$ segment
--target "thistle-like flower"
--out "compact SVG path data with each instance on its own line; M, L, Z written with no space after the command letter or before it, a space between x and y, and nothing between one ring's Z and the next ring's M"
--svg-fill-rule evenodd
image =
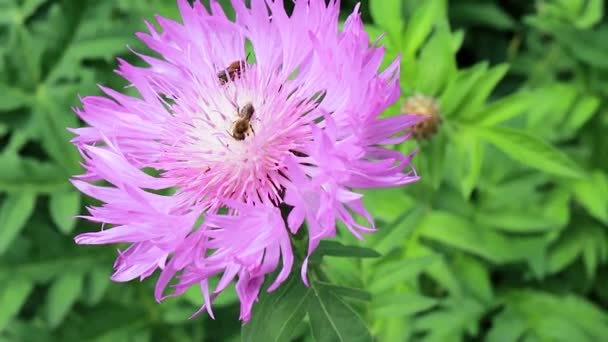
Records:
M212 316L211 304L214 298L236 278L236 290L241 302L241 319L247 322L266 275L281 267L269 290L274 290L289 276L295 259L290 238L307 224L308 250L301 271L305 283L307 260L322 239L335 237L337 221L358 238L376 228L355 189L399 186L418 180L410 165L411 157L381 146L399 143L408 138L408 128L420 120L418 116L402 115L380 118L380 114L400 97L398 59L379 72L385 51L368 40L357 7L338 31L339 1L312 0L295 2L292 15L287 15L282 1L252 0L249 8L240 0L231 1L237 15L234 22L228 19L217 2L211 1L211 12L196 1L192 7L184 0L178 1L183 24L158 16L160 31L148 23L149 34L137 34L159 57L138 54L149 66L140 68L121 60L118 72L141 94L135 98L103 87L106 97L83 97L83 108L75 111L89 127L74 129L76 136L73 141L83 155L86 172L72 180L77 189L105 203L101 207L91 208L88 219L104 224L104 230L75 237L78 244L129 243L129 248L119 252L112 279L119 282L145 278L161 268L154 297L161 301L170 282L176 278L171 295L179 295L195 284L201 287L205 303L201 306ZM219 277L216 288L210 288L211 277ZM290 209L284 220L281 210ZM109 184L99 186L99 179Z

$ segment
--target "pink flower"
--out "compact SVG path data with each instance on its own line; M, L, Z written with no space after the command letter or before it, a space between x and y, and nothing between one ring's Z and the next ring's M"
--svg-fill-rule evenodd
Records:
M398 60L379 73L384 50L371 44L362 26L357 7L349 17L340 33L338 29L338 2L321 0L297 1L291 17L287 15L281 1L253 0L249 9L240 1L233 1L237 21L228 21L217 2L211 1L212 14L196 1L193 8L184 0L178 2L184 24L158 17L161 32L148 23L149 34L137 34L160 58L137 54L150 66L141 68L121 60L118 73L128 80L142 96L131 97L103 87L106 97L85 97L76 112L89 126L75 129L74 143L83 154L86 173L73 179L77 189L105 203L101 208L90 208L89 220L102 223L107 229L75 237L78 244L131 243L130 247L118 254L113 281L126 281L151 275L158 268L162 269L154 295L160 302L170 281L177 278L172 295L179 295L193 285L200 285L205 300L203 307L212 315L211 301L236 278L236 290L241 302L241 319L247 322L266 275L281 268L268 291L276 289L290 274L294 260L290 239L306 222L309 245L301 271L305 283L308 258L322 239L334 237L338 220L356 237L375 231L373 220L355 189L400 186L419 179L410 167L410 157L381 146L399 143L408 138L407 129L419 120L418 116L401 115L380 119L380 114L400 97ZM214 289L209 288L210 277L221 279ZM280 213L291 207L285 221ZM368 222L364 226L355 217L363 217ZM106 181L108 185L93 185L98 180ZM249 43L253 50L248 54L246 47Z

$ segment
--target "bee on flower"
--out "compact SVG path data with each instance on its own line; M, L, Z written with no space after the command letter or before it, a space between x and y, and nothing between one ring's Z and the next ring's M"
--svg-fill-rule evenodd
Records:
M379 115L399 98L399 59L380 71L385 50L370 42L361 22L358 5L339 31L338 26L339 3L335 0L296 0L292 14L287 14L282 1L253 0L248 8L243 1L232 0L237 19L230 21L216 1L211 1L210 12L198 1L191 6L186 0L179 0L182 23L158 17L159 30L147 23L149 32L137 35L160 58L137 53L148 65L140 68L120 59L118 71L140 94L135 98L102 86L105 96L85 97L76 113L87 125L76 129L73 141L84 158L85 173L74 178L73 183L80 191L105 203L90 209L89 220L103 224L104 230L77 235L78 244L103 244L126 243L130 246L119 252L112 279L119 282L145 278L160 269L155 295L157 300L183 293L192 286L200 286L204 299L201 308L212 316L213 299L234 280L241 305L241 319L247 322L267 274L280 270L268 290L273 292L291 274L295 259L290 238L306 226L308 249L301 267L302 280L307 283L308 258L322 240L336 235L338 221L358 239L375 230L373 219L364 207L359 189L402 186L419 179L409 164L412 157L383 146L404 142L409 136L408 131L421 117L407 114L383 118ZM251 45L254 62L247 62L246 41ZM209 281L213 276L220 279L213 289Z

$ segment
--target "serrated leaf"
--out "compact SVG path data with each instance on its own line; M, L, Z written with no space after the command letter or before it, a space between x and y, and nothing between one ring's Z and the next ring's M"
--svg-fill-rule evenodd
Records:
M80 193L73 191L68 192L58 192L51 195L49 207L52 219L62 233L67 234L71 232L76 224L76 220L75 216L79 213L80 209L81 199Z
M80 295L83 287L83 275L78 273L68 271L59 276L51 286L48 293L46 305L46 319L51 327L56 327L62 322L65 316L69 311Z
M0 282L0 286L2 287L2 291L0 291L0 314L0 332L4 331L5 327L9 324L11 320L19 311L25 302L32 290L34 285L31 280L21 277L12 277L4 282Z
M0 254L5 253L13 241L24 227L34 208L36 199L36 195L27 191L8 195L4 200L0 209Z
M373 341L372 337L364 322L355 311L351 308L338 297L329 291L312 286L313 293L308 300L308 315L310 322L312 333L316 342L369 342Z
M512 158L524 164L555 175L560 176L578 178L583 176L583 173L578 165L572 161L569 157L549 144L523 131L507 128L491 127L476 127L473 131L481 138L492 144Z
M299 276L293 276L277 290L271 293L262 293L258 302L254 307L251 320L242 328L241 335L242 342L251 342L264 341L275 342L289 340L295 329L305 316L308 299L311 295L311 289L304 286Z

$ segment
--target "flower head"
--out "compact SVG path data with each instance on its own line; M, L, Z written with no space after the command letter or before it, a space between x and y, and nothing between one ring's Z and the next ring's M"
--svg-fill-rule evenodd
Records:
M338 27L338 1L296 0L291 16L286 13L282 1L253 0L249 8L241 1L232 1L237 20L229 21L216 1L211 1L211 12L198 2L191 7L186 0L178 1L183 23L157 17L161 31L148 23L149 34L137 34L159 57L138 54L149 66L136 67L120 59L119 72L141 95L134 98L104 87L105 97L83 97L83 107L75 111L89 126L73 130L77 134L73 141L84 157L85 174L75 177L74 184L83 192L104 202L103 207L91 208L88 219L105 224L106 230L78 235L75 242L85 244L131 243L130 247L118 254L113 280L144 279L160 267L161 271L154 297L161 301L172 279L177 278L172 296L181 294L192 285L200 285L205 301L203 307L212 315L211 302L234 278L241 303L241 319L247 321L266 275L281 267L268 291L276 289L290 274L294 260L290 237L307 224L309 257L322 239L335 236L338 221L358 238L376 228L355 189L398 186L418 180L409 166L410 157L382 146L407 140L407 130L421 118L407 115L380 118L380 114L400 97L398 60L380 72L385 50L370 43L356 8L339 32ZM217 287L210 289L209 278L219 277ZM285 220L280 209L291 208ZM306 260L301 269L306 283ZM93 183L99 180L108 182L104 186Z

